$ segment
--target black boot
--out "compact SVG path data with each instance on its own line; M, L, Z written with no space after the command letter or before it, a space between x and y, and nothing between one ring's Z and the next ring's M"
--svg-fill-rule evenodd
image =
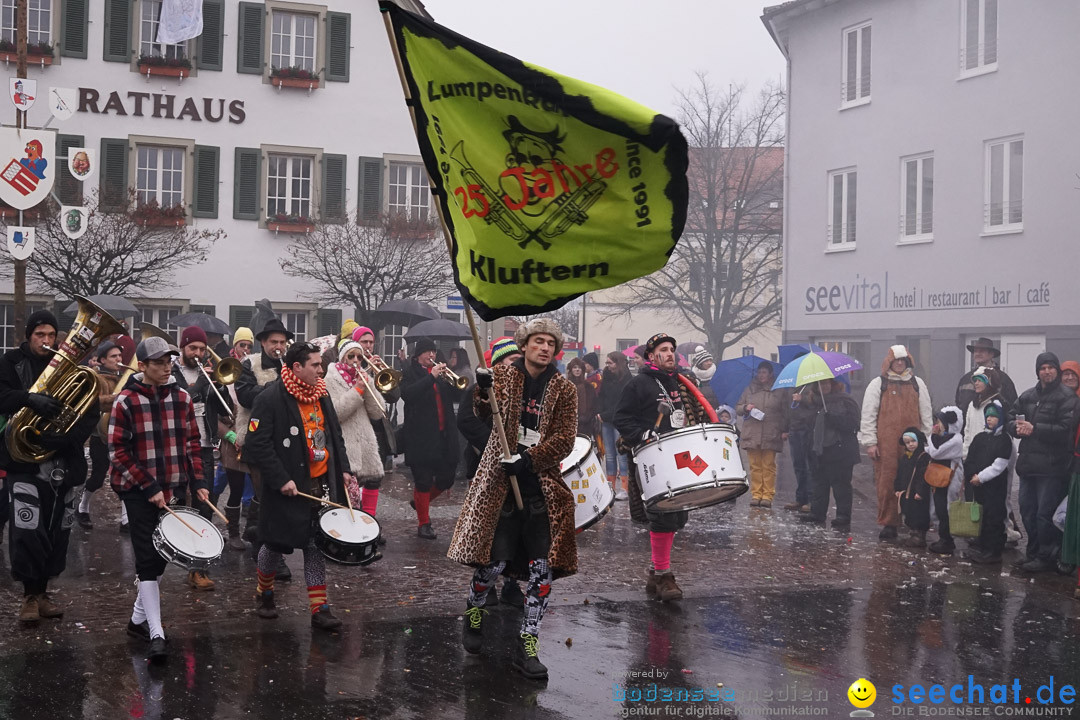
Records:
M240 505L235 506L226 505L225 510L225 515L228 522L228 547L233 550L241 552L246 549L246 545L244 541L240 536L240 518L242 509Z
M256 595L256 612L259 617L265 619L273 619L279 617L276 609L273 590L266 590Z
M521 633L521 642L516 646L514 657L512 661L512 667L527 678L531 679L546 680L549 676L546 666L541 663L538 657L538 637L527 633Z
M243 535L243 540L253 543L257 542L258 536L259 503L257 498L253 498L249 504L247 512L247 519Z
M520 608L524 608L526 600L525 596L517 582L507 578L504 582L501 595L501 603Z
M483 644L483 636L482 625L483 617L488 611L478 607L467 606L464 616L464 622L462 638L463 647L471 654L476 654L480 652Z

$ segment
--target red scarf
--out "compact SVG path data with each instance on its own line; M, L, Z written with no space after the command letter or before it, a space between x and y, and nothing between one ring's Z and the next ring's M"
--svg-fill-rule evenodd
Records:
M359 378L357 373L362 371L355 368L348 363L340 362L335 363L335 364L338 371L348 386L355 386Z
M300 402L309 404L317 402L319 398L328 394L324 380L320 378L314 387L301 380L293 373L289 367L283 366L281 372L281 377L287 391Z

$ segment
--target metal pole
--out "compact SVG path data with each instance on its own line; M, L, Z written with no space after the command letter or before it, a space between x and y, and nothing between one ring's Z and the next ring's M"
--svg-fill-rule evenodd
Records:
M14 302L13 335L14 341L18 344L20 329L24 327L26 322L26 272L27 260L17 258L14 262ZM17 77L25 79L27 75L27 50L28 0L18 0L17 9ZM26 128L26 120L25 111L16 109L16 128ZM20 226L23 221L23 215L20 210L19 215Z

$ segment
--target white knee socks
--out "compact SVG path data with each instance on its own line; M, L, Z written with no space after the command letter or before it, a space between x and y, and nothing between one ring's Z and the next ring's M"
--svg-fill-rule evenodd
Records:
M161 623L160 594L158 580L153 581L140 581L138 587L138 595L135 602L132 618L132 622L137 624L143 621L138 618L142 617L149 625L151 638L158 637L165 638Z
M83 513L88 513L90 509L90 504L93 493L92 491L86 491L84 488L78 508L78 512Z

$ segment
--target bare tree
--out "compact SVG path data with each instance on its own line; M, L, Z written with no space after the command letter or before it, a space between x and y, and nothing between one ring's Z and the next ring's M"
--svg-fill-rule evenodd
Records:
M553 320L563 332L566 337L578 339L579 331L580 300L571 302L555 310L538 315L516 316L511 317L516 323L521 324L538 317L544 317Z
M298 238L279 262L285 274L307 281L307 288L301 294L320 303L348 305L357 309L356 322L369 325L372 313L379 305L392 300L406 298L435 303L444 298L452 291L451 266L445 243L435 224L399 218L387 218L377 225L367 226L348 221L340 224L321 223L311 232Z
M725 93L718 92L701 73L692 89L680 92L680 121L690 147L688 216L684 234L666 267L629 284L632 301L613 314L628 314L640 303L665 310L705 335L716 357L750 333L779 319L781 310L779 275L781 271L784 113L784 93L778 86L766 86L748 107L744 88L734 86Z

